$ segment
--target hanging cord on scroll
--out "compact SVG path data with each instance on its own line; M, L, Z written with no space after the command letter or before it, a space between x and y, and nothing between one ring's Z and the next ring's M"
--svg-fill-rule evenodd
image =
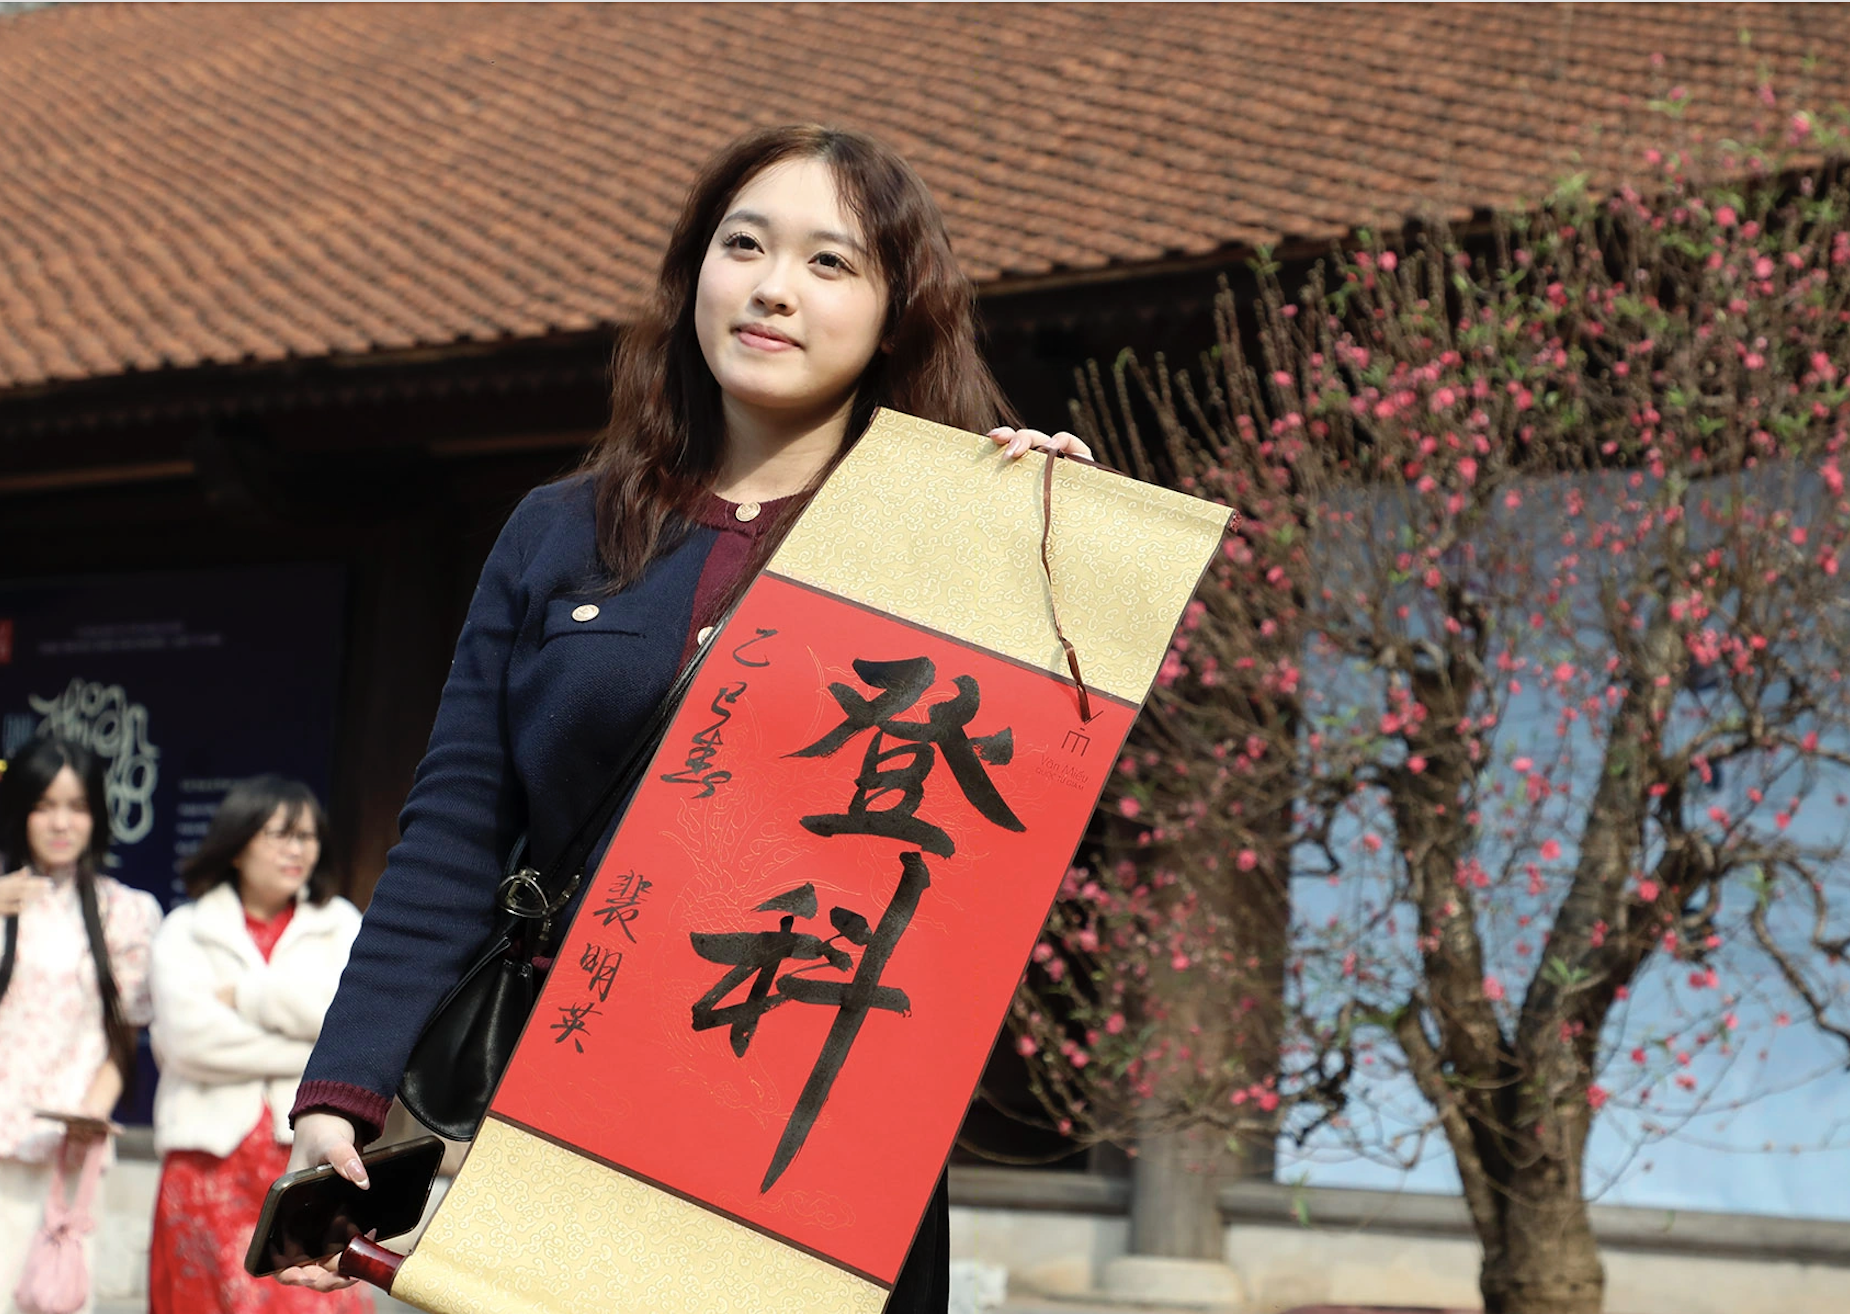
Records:
M1055 635L1065 655L1077 694L1081 724L1088 724L1094 719L1089 693L1083 677L1077 652L1060 623L1049 551L1053 525L1054 466L1061 454L1046 452L1042 488L1042 533L1040 547L1040 561L1048 582L1050 613ZM1080 457L1068 457L1090 465L1097 464Z

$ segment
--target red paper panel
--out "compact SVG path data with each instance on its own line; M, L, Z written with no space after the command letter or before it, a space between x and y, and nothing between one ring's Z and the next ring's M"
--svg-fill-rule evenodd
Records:
M771 575L757 582L709 656L592 884L493 1107L495 1111L884 1283L896 1277L1028 955L1136 709L1095 696L1095 719L1082 727L1069 683ZM844 1056L795 1157L789 1128L826 1051ZM770 946L774 970L759 976L757 954Z

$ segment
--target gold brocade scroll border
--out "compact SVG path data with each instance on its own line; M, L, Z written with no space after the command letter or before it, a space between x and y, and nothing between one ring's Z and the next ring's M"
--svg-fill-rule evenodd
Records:
M474 1146L423 1237L396 1275L392 1296L435 1314L761 1314L767 1311L829 1311L833 1314L880 1314L888 1291L830 1263L492 1117L483 1123Z
M1066 678L1067 666L1053 629L1049 582L1041 564L1043 455L1008 462L992 440L891 411L881 411L853 451L828 480L770 562L769 570ZM1135 705L1145 698L1181 615L1231 515L1226 507L1063 459L1055 465L1050 561L1059 620L1078 653L1088 685Z

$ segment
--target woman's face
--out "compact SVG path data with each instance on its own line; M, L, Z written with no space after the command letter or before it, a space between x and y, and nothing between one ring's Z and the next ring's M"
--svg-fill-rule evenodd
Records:
M48 873L75 865L90 843L94 825L83 784L75 772L68 765L59 771L41 796L27 819L27 841L34 865L42 872Z
M289 805L280 805L234 860L240 892L246 902L259 906L283 907L292 901L319 861L320 840L311 812L305 807L295 809L293 816Z
M764 169L741 188L710 241L698 278L694 323L702 353L729 404L765 414L793 418L830 414L851 400L854 387L879 346L887 307L886 287L828 165L816 159L792 159Z

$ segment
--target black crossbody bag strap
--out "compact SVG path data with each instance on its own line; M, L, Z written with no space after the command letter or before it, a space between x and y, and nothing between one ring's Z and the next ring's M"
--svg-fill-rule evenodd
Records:
M413 1116L436 1133L453 1140L472 1140L536 1002L544 972L535 960L548 954L554 922L583 883L585 866L625 800L631 796L704 662L705 648L690 660L633 739L629 751L596 802L544 873L525 863L527 835L518 838L495 898L495 926L458 981L430 1015L408 1059L397 1094Z
M534 952L544 952L553 920L582 885L585 865L625 799L632 794L704 662L704 649L688 662L631 743L632 747L593 807L543 874L523 862L527 841L525 833L518 839L497 897L497 908L523 921L540 921L540 928L533 940Z

